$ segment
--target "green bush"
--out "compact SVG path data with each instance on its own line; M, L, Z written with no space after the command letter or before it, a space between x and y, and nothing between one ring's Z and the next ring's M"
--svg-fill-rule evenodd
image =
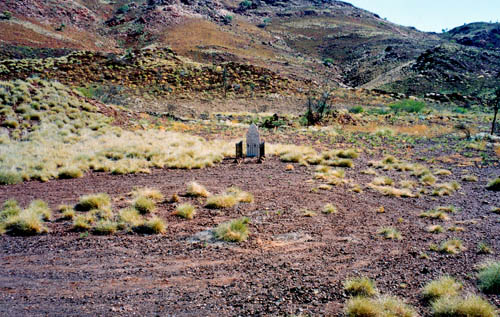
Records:
M413 113L420 113L426 106L425 102L415 100L407 99L406 100L402 100L394 103L390 105L391 110L396 113L404 111L404 112Z
M130 9L129 5L126 4L122 6L117 9L116 13L118 14L122 14L127 13Z
M252 1L248 0L245 0L239 3L239 8L245 10L249 9L252 5L253 4Z
M496 294L500 294L500 262L498 261L496 262L492 262L488 264L483 268L480 271L478 275L479 283L479 287L483 292L487 293Z
M328 67L334 64L334 60L331 58L324 58L323 60L323 64Z
M455 113L464 114L468 112L468 110L462 107L457 107L453 109L454 114Z
M350 114L351 113L356 114L362 113L364 112L364 108L361 106L356 106L349 109Z
M8 11L3 11L3 14L2 19L9 20L12 18L12 13Z

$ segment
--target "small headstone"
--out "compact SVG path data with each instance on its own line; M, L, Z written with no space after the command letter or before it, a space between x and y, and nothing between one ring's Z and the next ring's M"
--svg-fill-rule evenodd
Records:
M237 143L236 144L236 159L244 158L243 157L243 142L241 141Z
M254 157L259 156L260 144L260 135L258 129L256 125L252 123L250 126L246 136L247 150L247 157Z
M264 141L260 143L259 152L259 161L262 161L265 156L265 143Z

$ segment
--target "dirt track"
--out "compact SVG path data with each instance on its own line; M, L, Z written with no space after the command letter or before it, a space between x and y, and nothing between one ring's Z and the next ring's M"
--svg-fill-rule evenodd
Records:
M49 223L51 234L34 237L0 237L0 315L16 316L25 315L174 315L178 316L231 315L287 315L292 314L339 315L347 298L342 290L342 283L347 277L365 275L375 279L382 293L390 293L405 298L424 315L429 315L418 294L423 284L444 274L450 274L465 282L467 290L477 292L474 265L495 255L477 255L477 242L484 241L500 253L500 227L497 216L489 212L492 205L500 205L500 195L484 190L488 178L496 172L496 168L473 170L481 178L479 183L462 183L462 190L453 196L435 199L428 196L417 198L389 198L367 189L361 194L352 193L346 185L335 186L332 191L311 192L315 184L306 183L312 176L312 169L296 165L294 171L285 171L285 164L270 158L263 164L243 164L238 167L229 160L213 168L202 170L158 170L149 175L114 176L98 172L76 180L54 180L46 183L34 182L10 186L0 186L0 202L15 197L23 206L36 198L45 199L53 208L62 203L74 204L80 195L105 191L113 197L115 209L127 205L126 194L135 186L154 186L168 196L174 193L183 194L187 182L197 180L215 194L234 184L254 194L255 202L220 211L202 209L203 202L193 198L180 198L200 206L198 216L190 221L180 219L170 214L176 207L172 204L160 204L158 215L167 220L168 228L166 235L148 236L125 234L81 237L80 233L72 232L70 221ZM243 215L251 217L249 241L239 244L204 242L194 242L189 238L222 222ZM429 243L437 243L452 237L460 238L468 250L458 255L445 255L429 251ZM431 208L451 204L461 207L461 212L452 215L452 220L447 222L418 218L420 213ZM423 229L432 222L447 227L464 220L475 220L477 224L458 224L466 228L465 232L428 233ZM403 235L403 241L383 240L376 232L382 226L395 226ZM356 169L347 171L346 176L362 186L373 178L358 172L366 167L360 164ZM327 202L338 206L339 214L323 215L320 211ZM303 217L305 208L319 212L316 217ZM500 296L488 296L490 301L500 307ZM385 206L385 213L376 213L378 206ZM430 259L419 258L422 252L429 254Z

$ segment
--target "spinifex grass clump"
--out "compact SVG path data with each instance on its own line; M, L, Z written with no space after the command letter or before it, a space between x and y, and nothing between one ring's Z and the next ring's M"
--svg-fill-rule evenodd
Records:
M173 214L186 219L193 219L195 214L196 214L196 211L194 206L190 204L182 204L178 206L174 212L175 213Z
M188 196L197 197L208 197L211 195L209 191L202 185L194 181L192 182L191 182L187 185L187 189L186 193Z
M452 239L444 241L443 241L438 250L442 253L455 254L457 254L461 252L466 250L466 249L463 245L462 241L457 239Z
M147 234L161 234L166 232L166 226L164 222L161 218L155 216L148 220L138 225L133 227L132 230L138 233Z
M67 178L79 177L87 170L110 172L117 174L150 172L152 168L181 168L186 169L203 168L221 162L224 157L232 154L233 150L232 143L224 141L207 141L199 137L174 132L151 129L144 131L132 131L109 125L113 119L100 113L99 109L86 101L69 88L59 83L35 79L29 79L25 81L20 80L5 82L0 80L0 94L2 101L0 105L7 104L0 111L4 112L11 111L0 116L10 118L1 122L5 123L11 120L9 140L4 137L0 137L0 183L10 184L32 179L45 181L56 177ZM12 108L20 110L15 112Z
M93 229L93 233L97 235L111 235L115 233L117 231L118 225L117 223L109 220L102 220L98 222L97 222L94 228Z
M80 211L89 211L95 209L99 209L103 208L108 207L111 205L111 200L108 194L102 193L97 194L87 195L81 197L79 201L75 206L75 210Z
M479 287L483 292L493 294L500 294L500 261L495 261L497 262L492 262L488 263L481 268L478 275L479 283Z
M366 296L370 297L379 294L374 281L367 277L356 277L358 278L347 279L343 284L343 288L345 292L351 296Z
M156 202L160 202L164 199L164 195L157 189L148 187L145 187L141 188L137 188L132 191L131 194L134 198L143 197L149 198L150 199Z
M337 213L337 209L333 204L329 203L325 205L322 211L323 213L328 214L332 214Z
M155 201L150 198L144 197L145 196L140 196L135 199L132 206L142 214L146 214L151 213L156 209L156 205Z
M397 297L384 295L376 298L356 297L349 300L348 301L345 308L345 315L349 317L417 317L418 315L413 308Z
M27 209L22 210L15 200L9 200L4 203L0 212L0 234L7 233L12 235L29 236L48 232L48 228L44 224L44 220L49 220L52 214L50 209L46 203L40 200L36 200L30 203Z
M241 202L246 203L252 203L254 199L253 195L238 188L233 186L227 189L223 194L215 195L208 197L205 207L214 209L223 208L231 208Z
M432 301L431 310L434 317L448 317L452 316L463 317L497 317L496 308L485 300L477 295L468 295L467 297L463 298L459 296L449 297L442 297L433 302Z
M0 185L11 185L20 183L24 180L23 179L20 173L4 169L0 169Z
M462 288L462 284L458 282L453 278L449 276L444 276L439 279L432 281L425 285L422 291L424 298L431 301L438 299L442 297L450 297L459 295Z
M500 177L489 182L487 186L487 189L493 191L500 191Z
M400 231L392 227L383 227L385 228L381 228L378 232L378 234L382 236L386 239L395 240L401 240L402 238Z
M241 218L232 220L228 222L223 223L217 226L215 230L215 234L218 239L230 242L240 242L245 241L248 237L248 223L251 221L246 216Z

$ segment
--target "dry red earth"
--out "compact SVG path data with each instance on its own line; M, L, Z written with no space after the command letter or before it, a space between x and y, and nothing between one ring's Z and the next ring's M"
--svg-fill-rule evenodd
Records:
M75 204L81 195L98 192L107 192L113 197L115 209L126 206L129 193L134 186L148 186L158 188L167 196L185 191L187 181L197 180L215 194L234 184L255 195L255 202L219 211L202 208L204 202L194 198L181 197L181 202L190 202L198 206L198 214L194 220L184 220L171 215L176 205L164 203L159 206L158 214L167 221L168 229L165 235L149 236L121 233L111 236L84 236L71 230L71 221L54 221L49 224L50 234L32 237L0 236L0 315L11 316L34 315L163 315L189 316L224 315L340 315L347 297L342 290L342 282L349 277L365 275L374 279L382 293L390 293L407 299L423 315L429 315L429 310L419 295L420 289L426 282L447 273L465 282L466 291L477 292L474 266L484 260L495 256L477 254L477 243L483 241L500 253L500 228L497 215L490 212L491 206L500 205L500 195L485 190L486 181L499 170L495 167L480 169L469 167L469 171L480 177L478 183L462 183L462 189L452 197L389 198L368 189L358 194L349 190L350 186L340 185L329 191L311 192L318 184L308 183L314 169L296 165L294 171L285 171L285 164L273 157L261 164L245 163L238 165L227 159L217 167L201 170L156 170L150 175L113 176L105 173L93 173L81 179L34 182L0 187L0 202L13 197L24 206L36 198L44 199L54 208L60 203ZM251 218L249 240L240 244L196 240L200 232L211 229L220 223L244 215ZM458 255L447 255L429 251L429 245L450 238L460 238L468 250ZM460 206L461 212L452 215L449 222L419 218L420 212L443 205ZM367 157L356 160L356 168L347 171L346 176L362 186L373 178L359 172L366 167ZM401 241L383 240L376 232L382 226L395 226L404 235ZM434 223L449 227L457 224L467 229L463 232L426 233L425 226ZM327 202L338 206L338 214L325 215L320 211ZM490 302L500 306L500 295L485 295ZM316 217L303 217L304 208L319 212ZM379 206L384 206L386 213L376 213ZM429 259L419 258L422 251L429 255ZM398 178L396 172L389 172L390 177Z

